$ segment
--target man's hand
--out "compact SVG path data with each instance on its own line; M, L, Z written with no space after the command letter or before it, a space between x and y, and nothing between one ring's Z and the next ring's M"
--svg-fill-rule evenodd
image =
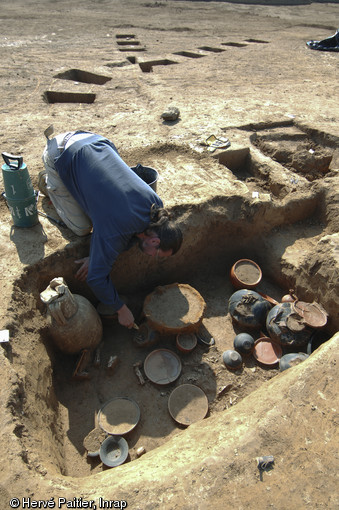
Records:
M75 275L75 278L81 281L86 281L87 275L88 275L89 263L90 258L88 257L86 257L75 261L76 264L81 264L81 266L78 270Z
M126 327L130 329L133 327L134 321L134 317L132 313L128 307L124 304L118 311L118 321L121 325Z

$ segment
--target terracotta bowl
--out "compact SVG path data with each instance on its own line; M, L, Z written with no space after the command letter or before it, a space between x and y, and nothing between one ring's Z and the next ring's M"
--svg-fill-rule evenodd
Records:
M145 299L143 307L143 312L150 327L162 334L169 335L199 331L206 305L205 301L196 289L187 284L175 283L163 286L159 286L150 294Z
M230 273L230 277L232 285L237 289L254 289L260 282L262 278L262 272L260 267L253 261L249 259L239 259L232 267Z
M196 347L197 343L197 338L195 334L193 333L181 333L176 336L176 345L178 349L182 352L187 353L191 352Z

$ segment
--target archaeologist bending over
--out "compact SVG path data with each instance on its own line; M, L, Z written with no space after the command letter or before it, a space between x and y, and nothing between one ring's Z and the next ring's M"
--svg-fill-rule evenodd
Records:
M104 137L89 132L79 131L61 134L48 140L43 155L43 160L46 170L40 174L40 190L45 185L45 189L59 215L68 227L79 236L88 235L92 230L90 256L75 262L81 264L75 276L80 280L86 281L102 305L110 310L110 314L117 313L119 323L129 328L133 326L134 320L133 314L120 298L110 277L113 264L119 254L133 245L133 240L137 241L141 250L149 256L167 257L176 253L182 244L182 234L179 228L169 220L169 215L158 195L121 159L114 144Z

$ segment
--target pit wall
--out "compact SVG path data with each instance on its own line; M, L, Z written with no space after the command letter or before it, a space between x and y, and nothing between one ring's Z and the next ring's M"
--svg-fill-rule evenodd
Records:
M321 190L312 189L300 195L286 197L279 201L267 199L254 202L250 196L216 197L201 204L174 207L170 212L184 233L183 244L179 252L171 258L157 261L142 254L136 246L118 257L111 275L120 294L133 294L137 291L151 292L155 286L179 281L185 282L197 271L203 271L209 267L218 267L227 279L232 264L239 258L254 258L262 267L264 275L287 291L291 288L295 289L300 300L319 301L329 313L329 323L331 334L339 329L338 306L336 279L338 264L336 249L338 234L332 234L326 219L326 194ZM74 279L76 267L74 260L88 254L89 241L79 240L33 266L26 269L20 280L20 287L24 292L28 290L41 313L44 309L39 295L54 277L63 276L72 291L83 295L96 305L96 299L86 284ZM32 277L36 285L31 285Z
M2 358L2 377L9 383L4 385L4 395L8 391L2 411L1 419L7 423L11 431L8 435L8 441L9 459L11 455L11 444L15 445L16 454L13 460L13 465L20 459L28 469L33 469L44 476L48 473L64 473L63 450L63 432L58 420L59 412L59 404L54 392L53 377L53 368L54 350L46 339L46 321L37 308L29 289L23 290L15 285L7 327L10 333L10 342L3 345ZM2 454L7 453L0 449Z
M270 201L251 204L246 199L217 197L201 206L192 206L183 211L177 211L177 219L184 233L184 241L181 250L172 258L158 263L151 259L141 256L137 248L133 249L119 258L112 272L112 277L118 288L124 294L132 293L136 287L152 291L154 286L178 281L185 282L197 271L203 271L211 266L220 268L221 277L227 278L232 265L238 258L252 258L262 266L264 276L276 283L286 292L291 288L295 289L299 299L311 302L315 300L321 303L329 314L328 329L333 334L339 329L338 304L336 277L339 262L336 255L338 234L327 234L326 225L323 214L323 195L310 192L301 200L299 196L293 199L287 198L278 203Z
M189 206L185 209L177 208L173 211L176 217L176 221L183 231L184 239L181 249L174 257L158 263L152 259L142 256L136 247L119 257L112 272L112 277L118 287L127 292L136 287L148 285L152 286L168 280L173 280L173 276L182 279L192 274L199 268L207 267L211 263L217 263L225 266L225 273L229 271L234 258L240 254L244 256L255 252L255 246L259 236L264 237L274 228L299 221L309 217L316 212L318 205L317 194L309 192L303 201L298 198L277 203L270 201L253 203L249 199L238 197L217 197L202 204Z

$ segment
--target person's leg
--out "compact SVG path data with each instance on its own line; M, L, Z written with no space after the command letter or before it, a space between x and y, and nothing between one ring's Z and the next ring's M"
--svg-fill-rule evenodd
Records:
M92 227L92 223L90 219L66 188L55 168L54 163L55 158L58 157L63 149L63 141L66 134L64 133L48 141L42 157L46 171L46 188L48 195L60 217L68 227L78 236L84 236L90 234Z

